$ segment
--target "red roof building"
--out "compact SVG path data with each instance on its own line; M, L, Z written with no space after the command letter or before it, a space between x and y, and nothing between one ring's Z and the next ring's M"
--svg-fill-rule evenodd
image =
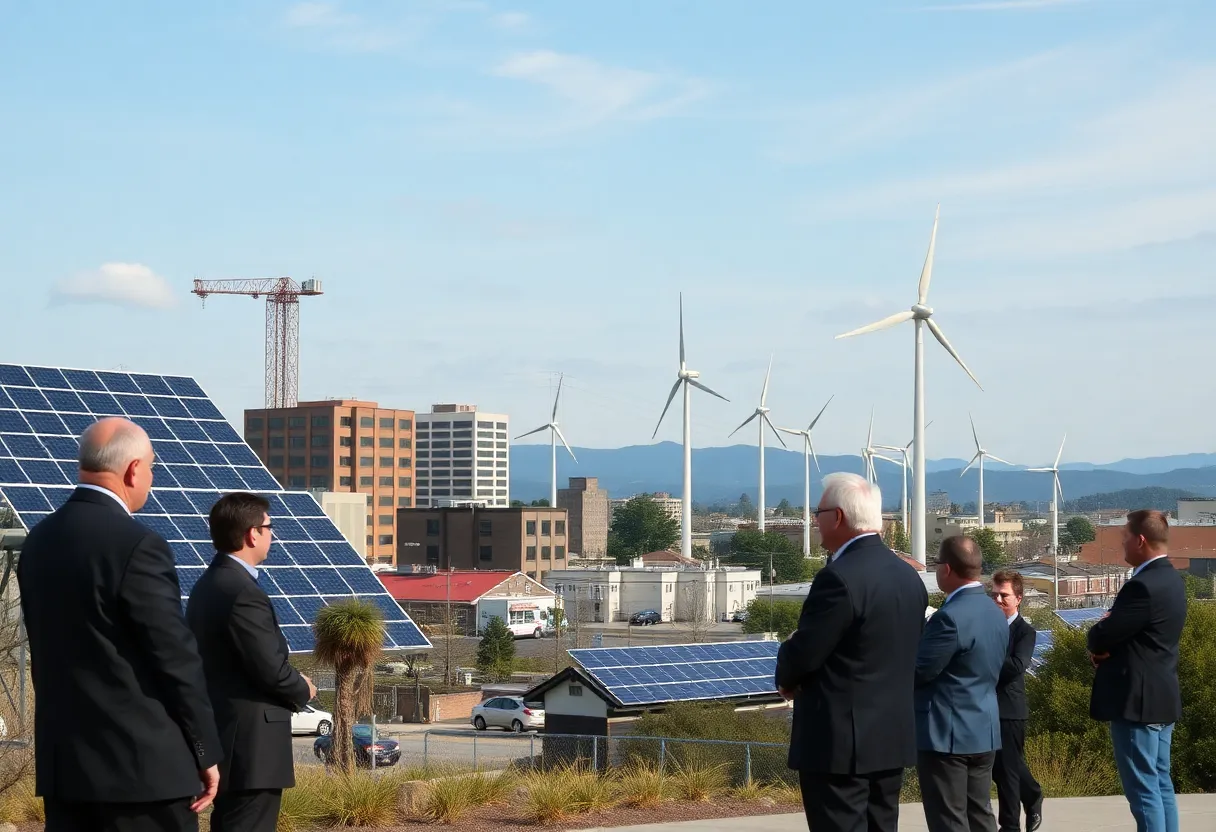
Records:
M555 598L554 593L535 580L522 573L505 570L484 571L476 570L454 570L425 573L402 573L382 572L377 575L389 593L414 621L424 627L442 625L450 605L452 616L456 621L458 629L466 635L476 635L478 622L477 605L482 599L498 597L517 598Z

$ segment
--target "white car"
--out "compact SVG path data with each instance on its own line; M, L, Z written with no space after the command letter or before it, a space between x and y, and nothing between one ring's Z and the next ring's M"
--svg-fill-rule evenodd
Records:
M332 732L333 720L332 714L316 709L306 704L302 710L292 715L291 726L293 734L300 734L322 736L327 736Z
M495 697L481 703L472 709L470 721L478 731L484 730L488 727L498 727L518 733L528 730L544 729L546 712L533 704L525 704L521 697Z

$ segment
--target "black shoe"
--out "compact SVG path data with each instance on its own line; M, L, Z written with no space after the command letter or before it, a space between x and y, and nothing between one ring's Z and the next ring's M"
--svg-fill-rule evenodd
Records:
M1042 826L1042 807L1041 804L1027 811L1026 820L1026 832L1035 832Z

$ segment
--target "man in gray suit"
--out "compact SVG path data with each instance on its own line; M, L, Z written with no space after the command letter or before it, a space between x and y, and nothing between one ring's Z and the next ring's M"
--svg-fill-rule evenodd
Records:
M1002 746L996 688L1008 645L1008 623L998 608L991 603L980 580L983 559L977 544L968 537L947 537L940 549L936 571L939 588L947 594L946 600L925 626L916 660L915 703L918 757L917 768L929 832L997 832L989 798L995 752Z

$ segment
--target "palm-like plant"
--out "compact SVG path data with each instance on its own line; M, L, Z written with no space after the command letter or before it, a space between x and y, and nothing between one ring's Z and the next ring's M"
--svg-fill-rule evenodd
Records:
M385 636L385 628L381 610L373 605L352 599L321 608L313 625L315 641L314 653L318 661L335 669L335 701L331 751L333 763L343 772L352 772L354 762L352 732L357 709L370 711L372 706L373 668L381 652Z

